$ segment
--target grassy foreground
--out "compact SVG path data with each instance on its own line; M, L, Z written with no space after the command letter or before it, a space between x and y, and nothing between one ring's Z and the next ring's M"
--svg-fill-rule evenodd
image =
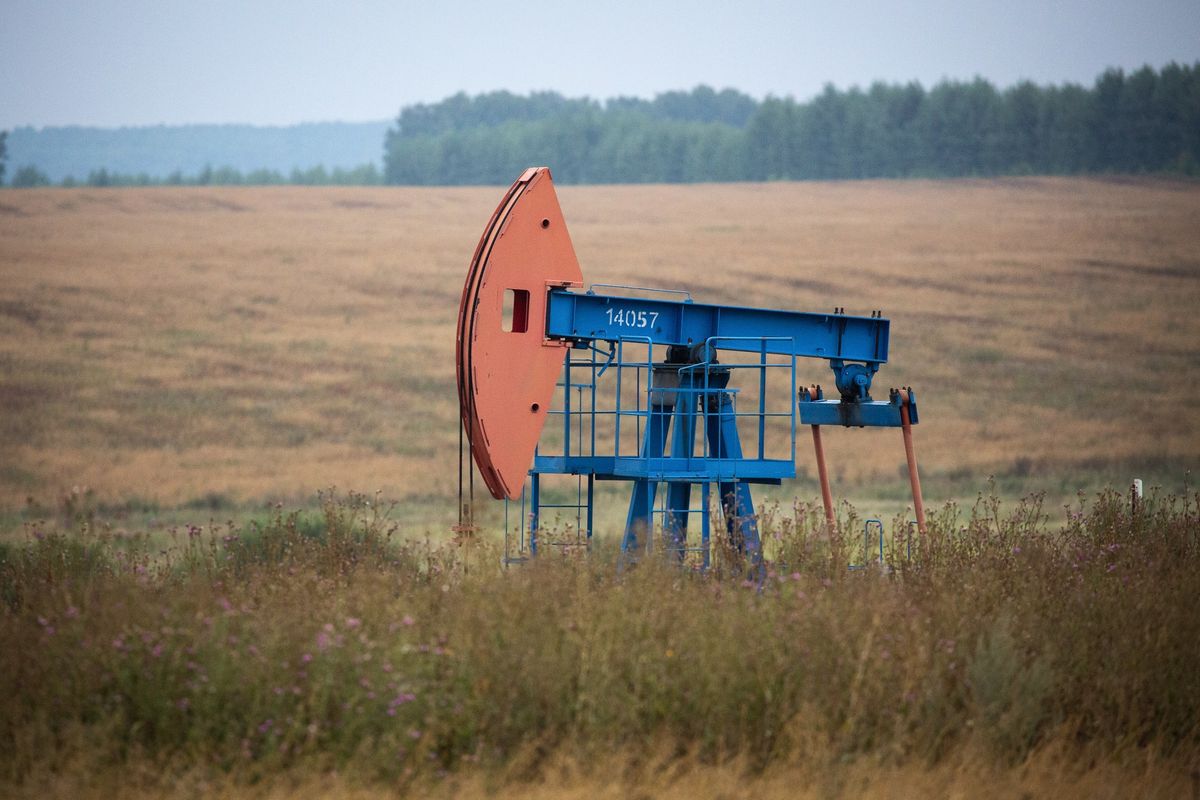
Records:
M731 556L703 575L649 558L625 566L601 549L588 558L550 557L504 572L487 541L440 544L407 540L384 508L361 496L324 497L320 515L279 513L266 525L179 529L165 549L148 535L117 536L90 522L71 534L30 524L27 542L2 545L0 555L0 785L8 795L222 792L268 796L296 791L352 796L373 792L625 797L630 786L660 796L813 796L919 794L1054 792L1071 783L1083 797L1113 792L1178 797L1200 760L1200 622L1192 603L1200 593L1200 496L1151 497L1134 509L1126 497L1109 492L1049 519L1036 498L1007 511L985 497L967 514L948 507L938 513L911 561L890 555L883 569L847 570L848 548L810 528L815 515L775 518L766 534L788 566L769 569L762 584L747 579Z

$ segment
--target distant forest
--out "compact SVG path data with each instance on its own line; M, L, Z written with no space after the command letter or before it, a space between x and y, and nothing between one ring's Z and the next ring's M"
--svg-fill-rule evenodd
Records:
M77 126L41 128L17 127L8 136L8 172L14 184L75 184L104 185L166 183L305 183L378 181L382 143L389 121L356 123L309 123L287 126L215 125L160 125L109 129Z
M560 182L583 183L942 177L1113 172L1173 172L1200 175L1200 65L1168 65L1158 72L1148 66L1128 74L1117 68L1104 72L1090 89L1078 85L1040 86L1026 81L1001 91L984 79L942 82L927 90L919 84L874 84L867 89L838 90L831 85L809 102L772 98L759 102L743 94L700 87L690 92L669 92L649 101L623 97L603 103L546 93L522 97L503 92L470 98L461 94L437 104L406 107L386 137L383 174L386 184L493 184L510 182L527 164L549 164Z
M1160 172L1200 176L1200 62L1192 65L1105 71L1090 88L1073 84L1041 86L1026 81L1001 90L984 79L941 82L928 89L916 82L840 90L831 86L809 101L769 97L761 101L731 89L716 91L706 86L663 93L650 100L622 96L602 101L543 92L522 96L500 91L473 97L461 93L437 103L404 107L394 123L331 123L275 129L246 126L188 126L110 130L17 128L7 140L9 185L127 185L348 184L437 185L508 184L526 165L549 165L562 183L689 182ZM4 140L0 134L0 180L5 177Z

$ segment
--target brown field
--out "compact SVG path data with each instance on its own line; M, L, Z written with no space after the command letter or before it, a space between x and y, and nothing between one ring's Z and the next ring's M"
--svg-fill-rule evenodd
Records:
M738 762L714 767L668 758L640 764L636 758L611 758L599 765L554 759L537 780L515 779L508 775L452 775L420 783L406 791L395 786L375 785L350 775L290 776L256 784L203 769L185 772L164 783L160 766L137 764L99 775L81 770L38 776L13 790L12 799L59 797L106 800L115 796L140 800L206 797L222 800L285 800L298 797L318 797L330 800L379 800L402 797L510 800L695 800L708 797L717 800L893 800L912 798L970 798L981 800L1020 798L1055 800L1125 800L1129 798L1188 798L1200 790L1200 773L1188 774L1176 765L1145 756L1120 765L1104 761L1082 766L1050 747L1017 768L1002 770L986 758L958 757L936 767L917 765L900 767L877 763L853 763L834 769L813 770L785 767L760 774Z
M1016 180L561 188L560 197L588 280L688 288L700 300L803 309L883 310L892 320L892 358L876 384L916 386L926 495L931 504L972 498L992 475L1000 496L1045 489L1052 500L1000 512L998 499L965 518L936 514L913 562L891 551L888 574L848 570L844 540L780 522L777 549L797 571L755 586L728 565L692 578L653 560L616 574L608 545L588 559L540 559L526 569L502 571L496 541L438 542L454 510L458 444L453 363L455 313L466 263L501 189L40 189L0 194L0 643L0 796L119 796L906 797L1200 797L1197 745L1197 524L1195 491L1135 505L1106 493L1063 519L1052 502L1138 476L1178 492L1200 464L1200 183L1162 180ZM832 431L826 438L836 491L865 511L887 515L904 507L903 454L896 431ZM327 495L315 515L288 515L330 484L398 501L389 520L360 496ZM814 497L805 438L800 441L801 480L766 498ZM611 534L624 506L611 487L599 531ZM798 380L830 383L826 367L805 363ZM263 503L283 504L261 525Z
M450 515L456 486L457 418L454 381L454 322L466 263L501 189L489 188L193 188L29 190L0 193L0 504L11 516L26 503L53 509L74 486L91 488L97 502L206 505L308 502L315 490L329 485L385 494L428 521ZM876 384L916 386L922 412L917 441L930 503L971 495L991 475L1012 478L1013 492L1040 485L1059 495L1141 475L1175 489L1200 462L1200 244L1200 184L1191 181L1029 178L992 181L920 181L701 186L560 187L560 197L587 281L689 288L698 300L811 310L845 306L851 314L881 308L892 321L892 357ZM869 498L899 491L903 453L895 432L833 431L826 438L837 493ZM814 361L797 374L802 382L832 382L827 369ZM810 460L801 438L800 464Z

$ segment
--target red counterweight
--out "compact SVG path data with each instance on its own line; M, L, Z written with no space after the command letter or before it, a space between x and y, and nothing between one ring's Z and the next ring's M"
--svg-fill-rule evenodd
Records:
M480 240L470 266L460 306L457 340L457 377L461 416L474 460L493 498L518 499L536 448L569 344L545 336L546 296L549 288L582 286L582 275L562 214L548 167L528 168L507 191Z

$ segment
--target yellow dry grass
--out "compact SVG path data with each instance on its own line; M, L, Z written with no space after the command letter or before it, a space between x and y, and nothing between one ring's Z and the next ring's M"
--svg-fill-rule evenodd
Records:
M1200 773L1184 764L1144 755L1123 761L1099 760L1092 763L1065 755L1053 745L1040 750L1023 763L1006 768L987 758L961 753L934 765L881 763L869 758L818 767L782 766L758 774L738 761L717 766L694 763L691 759L615 756L604 763L583 764L554 756L535 776L519 777L520 765L509 773L474 774L465 769L439 780L391 786L348 773L278 775L240 780L212 769L185 768L173 777L158 764L131 764L120 770L70 770L36 775L14 790L13 798L73 797L81 800L119 796L136 799L209 797L227 800L276 800L295 797L317 797L344 800L376 800L399 797L514 800L702 800L804 800L934 798L989 800L1002 798L1116 800L1127 798L1182 798L1200 795Z
M457 413L454 383L454 322L466 264L500 188L287 188L30 189L0 194L0 506L13 508L29 497L48 506L73 485L89 485L106 501L139 497L170 505L215 492L240 500L294 500L329 485L450 503L456 484ZM931 500L942 500L937 475L1004 473L1020 458L1049 474L1128 462L1179 474L1200 462L1200 316L1200 183L1161 180L1029 178L992 181L913 181L700 186L560 187L560 197L587 281L689 288L698 300L810 310L884 311L892 320L892 358L876 384L916 386L922 409L918 440ZM873 482L896 481L903 454L895 432L832 431L826 438L835 478L868 495ZM803 365L798 380L830 384L829 370L817 362Z

